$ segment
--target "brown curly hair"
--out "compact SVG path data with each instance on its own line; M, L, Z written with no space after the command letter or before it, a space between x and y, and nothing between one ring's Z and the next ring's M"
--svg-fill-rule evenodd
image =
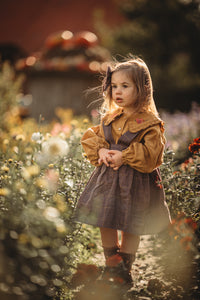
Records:
M104 95L104 102L102 106L102 111L111 111L116 108L116 104L114 102L112 98L112 89L111 85L112 75L115 72L122 71L126 72L129 77L135 85L137 89L137 98L134 104L134 108L136 112L143 111L149 111L158 116L158 113L154 102L153 95L153 89L151 76L148 68L146 64L142 59L138 58L132 58L121 62L117 62L110 66L109 66L105 77L102 84Z

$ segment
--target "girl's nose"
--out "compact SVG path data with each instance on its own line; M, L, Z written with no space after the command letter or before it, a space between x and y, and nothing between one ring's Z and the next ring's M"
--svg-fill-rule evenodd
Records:
M117 87L116 92L116 94L121 94L121 88L119 87Z

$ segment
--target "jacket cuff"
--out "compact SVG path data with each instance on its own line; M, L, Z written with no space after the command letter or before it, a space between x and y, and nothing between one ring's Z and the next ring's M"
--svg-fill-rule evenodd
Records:
M123 165L127 165L128 163L127 164L126 154L123 150L122 152L122 161Z

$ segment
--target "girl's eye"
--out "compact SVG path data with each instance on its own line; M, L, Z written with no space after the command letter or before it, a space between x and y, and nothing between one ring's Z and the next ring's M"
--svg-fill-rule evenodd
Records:
M124 83L123 88L127 88L129 86L125 84Z
M111 86L113 89L117 87L116 85L113 85Z

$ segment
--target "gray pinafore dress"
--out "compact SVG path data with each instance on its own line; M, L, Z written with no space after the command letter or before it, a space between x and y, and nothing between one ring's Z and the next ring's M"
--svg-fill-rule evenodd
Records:
M83 192L80 197L76 208L75 217L76 221L100 227L115 229L134 234L141 235L158 233L166 228L170 222L170 217L168 208L165 199L163 187L158 183L161 179L159 169L155 169L152 173L142 173L127 165L123 165L116 171L104 164L94 170ZM113 140L111 123L107 126L103 124L104 133L106 141L110 144L110 149L122 151L127 148L134 139L140 132L132 133L128 131L120 137L117 143Z

